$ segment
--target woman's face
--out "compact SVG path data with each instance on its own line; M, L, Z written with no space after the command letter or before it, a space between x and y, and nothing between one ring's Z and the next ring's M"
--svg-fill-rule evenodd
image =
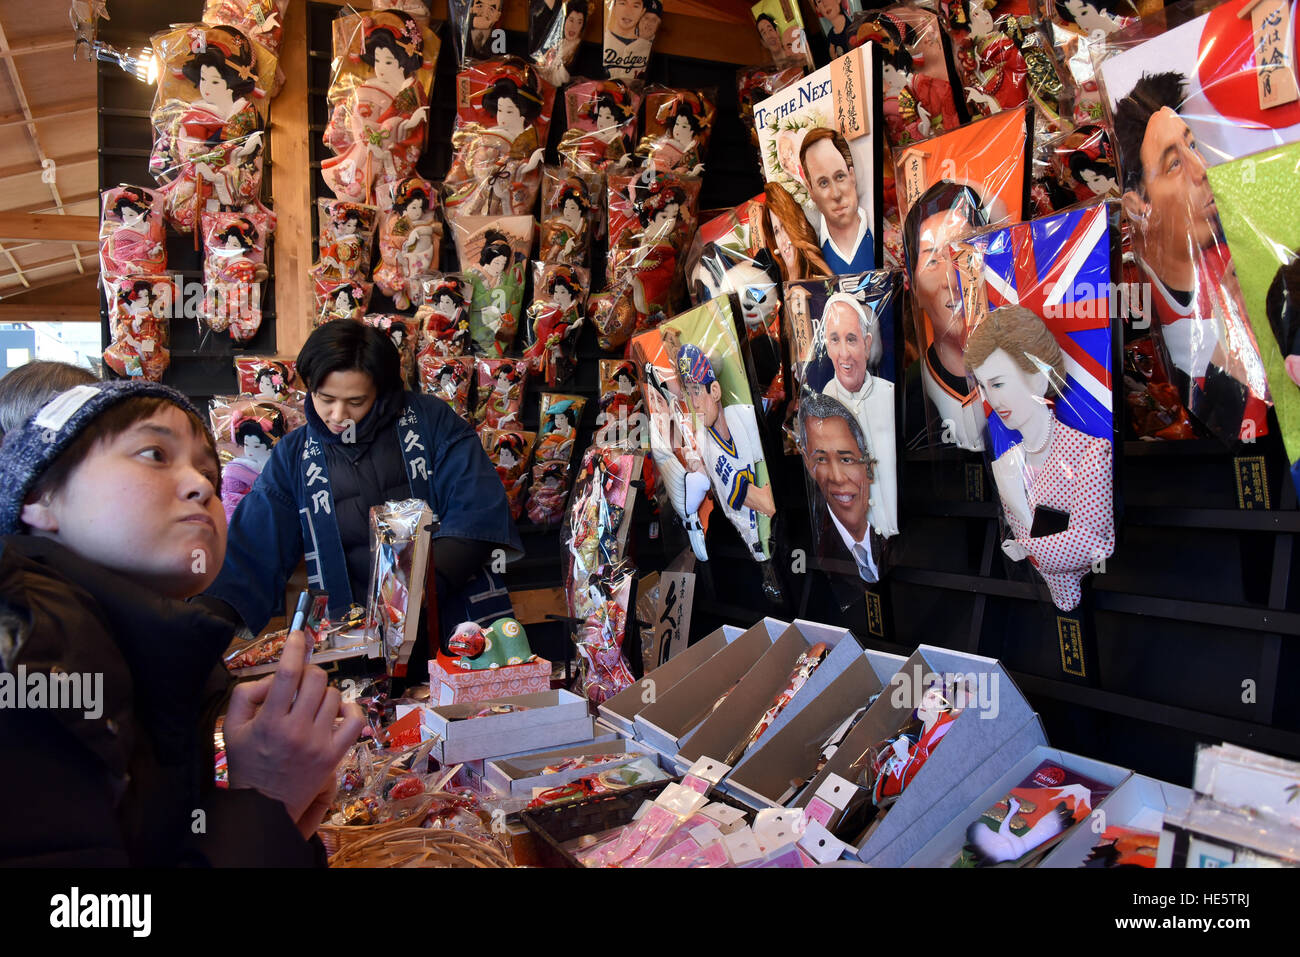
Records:
M491 278L495 281L499 281L505 271L507 263L507 256L500 254L491 259L485 266L486 271Z
M384 84L388 86L399 86L403 84L406 78L396 57L387 47L378 47L375 52L374 61L374 71L377 78Z
M840 0L814 0L814 9L820 17L830 20L840 12Z
M985 399L1007 428L1020 432L1037 417L1047 414L1048 408L1044 397L1045 389L1033 381L1041 376L1029 376L1004 349L998 348L973 372Z
M905 86L907 77L889 62L882 65L882 83L886 90L895 93L902 89Z
M411 199L406 208L405 215L407 219L412 221L422 219L425 213L424 201L422 197L416 196Z
M672 130L672 138L677 144L684 145L692 141L694 134L689 121L684 115L679 115L674 122Z
M509 447L503 447L498 454L498 459L500 466L508 469L514 467L518 462L518 458Z
M792 280L800 278L795 247L789 235L784 228L779 216L771 215L771 223L776 250L786 267L787 277Z
M232 95L228 85L218 69L214 66L206 65L201 66L198 90L201 99L208 103L218 103L231 101Z
M553 293L555 304L561 311L566 312L573 306L573 297L568 288L561 284L557 284Z
M597 112L597 128L607 128L616 126L618 122L611 108L607 106L601 106Z
M509 128L522 127L523 123L522 114L513 99L503 97L498 100L497 121L499 125Z
M1080 177L1084 185L1096 195L1103 195L1109 192L1117 191L1117 185L1114 178L1100 174L1093 170L1084 168Z
M563 437L567 437L573 432L573 427L566 416L562 414L558 414L552 417L552 430L557 434Z
M145 213L137 208L129 206L122 207L121 217L123 226L127 228L133 228L139 225L144 218Z
M585 27L585 15L579 11L572 11L566 16L563 35L565 40L574 41L580 40Z

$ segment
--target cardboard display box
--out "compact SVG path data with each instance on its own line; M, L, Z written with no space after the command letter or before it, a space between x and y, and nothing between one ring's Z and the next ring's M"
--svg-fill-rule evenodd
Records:
M864 652L876 674L882 686L887 686L892 678L903 666L907 660L904 656L868 649Z
M787 793L793 779L810 777L817 764L824 742L856 710L867 706L873 696L881 692L884 686L867 654L845 655L842 667L832 668L829 658L813 675L805 687L813 696L779 728L774 727L759 741L759 745L739 761L725 780L723 787L740 800L756 808L780 806L780 799Z
M798 802L801 807L835 775L853 781L850 767L864 752L896 734L910 716L933 676L962 675L973 679L977 693L975 702L961 713L896 802L863 833L851 841L860 860L883 867L900 866L1031 749L1046 742L1040 723L1010 676L996 660L923 644L909 657L843 743Z
M655 701L645 706L634 718L635 737L667 756L675 755L688 736L708 716L715 702L736 685L788 627L787 623L768 617L763 619L731 641L666 691L659 690Z
M1104 802L1103 814L1098 819L1099 828L1090 826L1078 829L1064 839L1044 858L1038 867L1072 868L1081 867L1101 836L1100 832L1111 826L1123 826L1153 831L1158 837L1162 831L1164 816L1167 810L1182 812L1190 806L1193 795L1192 790L1138 774L1131 774Z
M601 743L595 741L531 754L494 759L485 764L484 783L496 791L531 798L533 789L555 787L579 778L598 773L639 757L654 757L652 750L634 741L619 738ZM564 759L584 755L615 755L609 760L583 768L569 769L549 774L541 774L543 769Z
M440 705L487 700L546 691L550 690L551 663L543 659L492 669L468 670L456 667L455 659L440 652L429 663L430 697Z
M600 718L611 727L630 736L635 733L634 720L638 714L719 651L745 632L742 628L725 625L702 638L649 673L642 679L602 703L598 709Z
M553 747L590 740L595 734L585 699L564 690L554 690L479 702L471 702L427 708L422 721L428 732L439 735L441 740L434 748L434 756L445 765L492 758L539 748ZM527 711L468 718L489 706L507 704L527 707Z
M1102 809L1109 817L1109 799L1132 772L1122 768L1039 744L1025 753L977 796L933 833L932 839L906 862L906 866L925 867L948 867L956 860L965 843L967 829L985 810L994 805L1045 761L1051 761L1066 769L1111 786L1112 790L1106 799L1097 802L1089 813L1071 827L1063 841L1078 837L1090 848L1099 835L1090 828L1094 813ZM1067 863L1061 866L1076 866L1087 853L1086 847L1076 863ZM927 828L934 820L932 815L929 821L922 820L919 825ZM1059 843L1051 852L1057 852L1063 846ZM935 754L941 753L944 745L940 745Z
M720 706L705 719L679 750L676 760L678 770L683 772L703 756L725 762L730 751L744 740L771 705L776 695L786 686L798 658L816 643L829 645L826 656L766 731L763 738L773 735L824 689L832 679L854 661L862 659L862 651L855 638L845 629L799 620L790 625L745 675Z

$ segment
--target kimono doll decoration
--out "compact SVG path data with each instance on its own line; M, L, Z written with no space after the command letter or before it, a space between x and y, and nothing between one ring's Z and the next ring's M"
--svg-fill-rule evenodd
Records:
M611 167L618 169L626 167L630 162L635 143L637 117L642 97L620 80L576 82L566 90L565 97L569 126L561 139L558 150L566 167L576 172L605 171Z
M548 387L553 387L560 381L572 375L576 367L575 346L584 315L585 300L589 285L589 274L584 268L534 262L534 283L535 297L528 310L530 342L523 355L534 373L542 375Z
M374 284L386 295L390 296L398 309L407 310L418 295L419 284L424 277L438 268L443 229L437 218L437 195L432 184L419 177L408 177L393 186L391 208L382 214L379 230L379 252L381 261L374 273Z
M501 24L505 0L449 0L449 10L457 62L463 67L476 60L486 59L504 51L504 31L497 30Z
M477 373L477 400L474 419L481 426L494 429L520 425L524 390L528 367L526 362L513 359L490 359L478 358L475 362Z
M459 275L447 274L423 278L420 285L421 304L415 314L414 321L418 330L420 351L446 356L465 355L471 351L473 343L470 331L468 302L468 283Z
M527 264L535 230L535 221L529 216L501 218L452 216L452 227L458 254L470 292L470 329L477 350L490 355L501 356L512 348L522 310Z
M1101 126L1081 126L1035 145L1031 199L1035 215L1046 215L1070 206L1095 200L1120 197L1119 180L1108 135Z
M570 68L581 44L586 25L598 0L530 0L530 55L540 75L558 89L571 81Z
M994 13L1006 0L946 0L947 23L952 32L955 58L972 115L988 116L1000 111L1017 107L1032 99L1039 118L1038 129L1057 130L1061 122L1060 111L1065 98L1065 87L1042 37L1036 30L1033 19L1010 12Z
M925 691L909 722L893 737L882 742L862 756L852 767L862 767L857 783L869 791L872 803L883 812L898 800L939 744L961 712L953 707L944 695L942 686L935 684Z
M439 44L433 33L408 14L387 10L340 17L333 24L334 72L327 97L331 112L324 134L324 144L335 154L322 162L321 174L326 184L337 198L358 203L374 203L377 184L397 182L411 175L424 147L427 127L428 101Z
M213 331L221 332L229 329L232 339L238 342L247 341L257 333L261 323L261 285L269 275L265 260L265 237L274 229L274 218L270 213L203 213L201 220L205 252L204 265L205 291L204 320Z
M550 461L534 464L532 471L532 482L528 490L527 514L531 522L538 525L549 525L558 522L563 513L567 490L569 463L565 461Z
M371 261L372 246L379 210L374 206L341 200L323 200L318 200L318 260L311 269L311 277L329 281L361 281L366 280Z
M601 359L598 366L600 387L599 412L597 419L597 433L593 444L608 446L623 444L624 440L634 435L634 419L644 414L644 405L641 397L635 362L629 359Z
M603 64L608 78L631 82L642 79L647 68L652 46L663 15L663 0L603 0L605 9L604 28L604 51Z
M633 684L634 679L623 652L629 607L636 571L631 561L624 558L616 564L601 565L588 574L575 573L566 588L572 616L581 619L575 638L580 663L578 686L590 701L599 704Z
M618 176L610 177L609 200L610 231L608 272L611 295L599 303L593 313L599 334L598 341L602 349L617 349L638 331L655 326L670 314L682 291L682 261L695 231L699 183L667 174L655 176L647 185L644 177Z
M152 113L154 141L149 161L150 173L164 186L166 219L182 234L195 231L200 212L226 207L241 208L260 193L261 138L266 122L266 93L274 73L274 56L259 50L238 30L225 26L179 26L150 38L159 68L159 83Z
M535 452L537 462L561 461L567 463L571 461L577 432L587 400L579 396L554 393L543 393L540 400L538 439Z
M536 437L535 433L513 429L502 430L482 429L479 434L483 446L501 479L506 492L512 517L517 520L523 515L524 497L528 480L528 462Z
M373 287L370 283L356 282L334 282L318 279L313 282L315 309L313 317L313 328L318 327L326 322L341 319L360 321L366 313Z
M1093 59L1104 59L1112 53L1107 41L1109 37L1164 6L1163 0L1040 0L1033 5L1035 13L1040 15L1052 44L1057 61L1063 65L1072 87L1072 120L1077 125L1099 124L1105 116Z
M452 138L454 157L444 181L445 201L449 216L512 216L533 214L540 186L542 162L555 90L539 78L531 67L516 58L503 58L475 64L457 75L457 122Z
M231 27L244 33L259 49L278 59L282 39L283 23L290 0L205 0L202 22L211 26L221 25ZM268 95L274 98L282 87L285 77L277 63L274 79L268 90Z
M900 12L874 11L856 33L859 38L875 42L880 48L883 107L889 145L895 148L954 129L961 121L944 61L937 18L932 12L903 8ZM937 61L933 69L920 50L922 43L921 30L928 30L933 36L926 46L929 55Z
M593 217L597 211L592 209L593 197L598 196L601 186L600 177L595 174L566 174L557 168L547 167L544 172L542 210L538 258L545 263L558 263L573 266L587 266L589 257Z
M254 356L236 356L234 361L237 383L241 393L252 395L260 399L293 402L303 393L296 375L296 361L292 359L277 359Z
M123 277L108 285L110 310L110 343L103 353L103 362L120 377L160 381L169 364L169 317L173 308L173 280L169 277Z
M362 318L365 323L380 329L386 333L399 353L401 374L404 387L408 387L416 381L416 358L418 339L418 332L415 321L410 317L398 314L367 314Z
M274 406L265 407L259 406L254 408L257 414L237 414L232 416L230 437L243 454L223 465L221 497L227 520L231 520L239 503L250 490L270 457L273 447L286 432L284 418Z
M655 90L646 94L646 132L636 151L646 166L659 171L676 171L684 174L699 175L703 173L703 155L706 149L715 114L714 99L710 93L682 90Z
M100 269L104 276L160 275L167 270L166 233L158 196L154 191L132 186L123 185L104 191L101 198L100 244Z
M444 399L466 422L471 422L470 405L470 393L475 361L469 356L443 356L426 349L416 358L420 392Z

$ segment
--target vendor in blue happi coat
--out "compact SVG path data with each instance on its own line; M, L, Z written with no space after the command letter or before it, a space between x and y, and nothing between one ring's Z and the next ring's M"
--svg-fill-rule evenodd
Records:
M523 554L501 481L472 428L441 399L404 390L398 352L384 332L359 322L334 320L314 331L297 357L297 369L310 394L305 406L307 424L281 439L254 486L232 515L225 562L216 581L198 601L259 633L272 616L282 613L287 580L305 555L310 586L328 591L330 619L340 620L353 604L365 605L370 576L369 510L386 501L423 498L441 521L433 540L440 642L462 621L487 623L513 613L504 585L492 569ZM422 627L408 673L419 674L429 650Z

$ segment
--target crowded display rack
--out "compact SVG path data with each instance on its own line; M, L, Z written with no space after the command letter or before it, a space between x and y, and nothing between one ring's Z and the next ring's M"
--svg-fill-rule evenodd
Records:
M1283 0L922 0L702 5L651 0L456 0L432 12L422 0L351 6L284 0L207 0L194 23L149 23L154 82L147 167L133 183L102 182L101 257L108 371L207 397L232 539L273 521L265 503L295 480L313 546L297 617L277 623L292 568L274 574L269 596L233 578L234 548L212 592L250 627L224 658L237 678L273 671L295 626L308 629L314 662L337 663L344 697L367 706L368 726L340 764L321 836L335 865L806 866L849 860L880 866L1189 866L1300 864L1299 764L1227 744L1192 748L1284 714L1274 675L1267 717L1216 721L1190 709L1128 714L1188 732L1171 763L1190 788L1100 760L1100 740L1056 749L1025 693L1045 687L979 652L986 631L1015 653L1019 633L1072 681L1064 697L1089 707L1105 625L1108 570L1153 548L1124 534L1126 447L1160 447L1158 488L1196 455L1232 459L1240 508L1282 506L1269 529L1243 518L1213 527L1293 533L1300 460L1300 100L1294 3ZM363 545L330 551L344 523L311 486L327 459L310 432L324 416L303 344L338 322L378 328L395 348L407 396L401 415L403 492L369 508ZM747 31L726 46L763 62L708 65L716 85L673 83L655 64L675 19ZM445 536L488 541L481 581L504 605L447 602L433 560ZM441 443L470 433L486 480L476 495L449 498L429 471L478 468L439 458ZM1284 624L1300 622L1288 537L1278 536L1261 606ZM514 560L561 570L542 613L510 582ZM980 524L936 546L930 508ZM174 375L181 338L190 358L231 372ZM301 481L274 467L281 442L303 461ZM202 275L196 315L177 308L190 275ZM1300 756L1300 735L1282 729L1269 749ZM923 608L889 586L923 589Z

